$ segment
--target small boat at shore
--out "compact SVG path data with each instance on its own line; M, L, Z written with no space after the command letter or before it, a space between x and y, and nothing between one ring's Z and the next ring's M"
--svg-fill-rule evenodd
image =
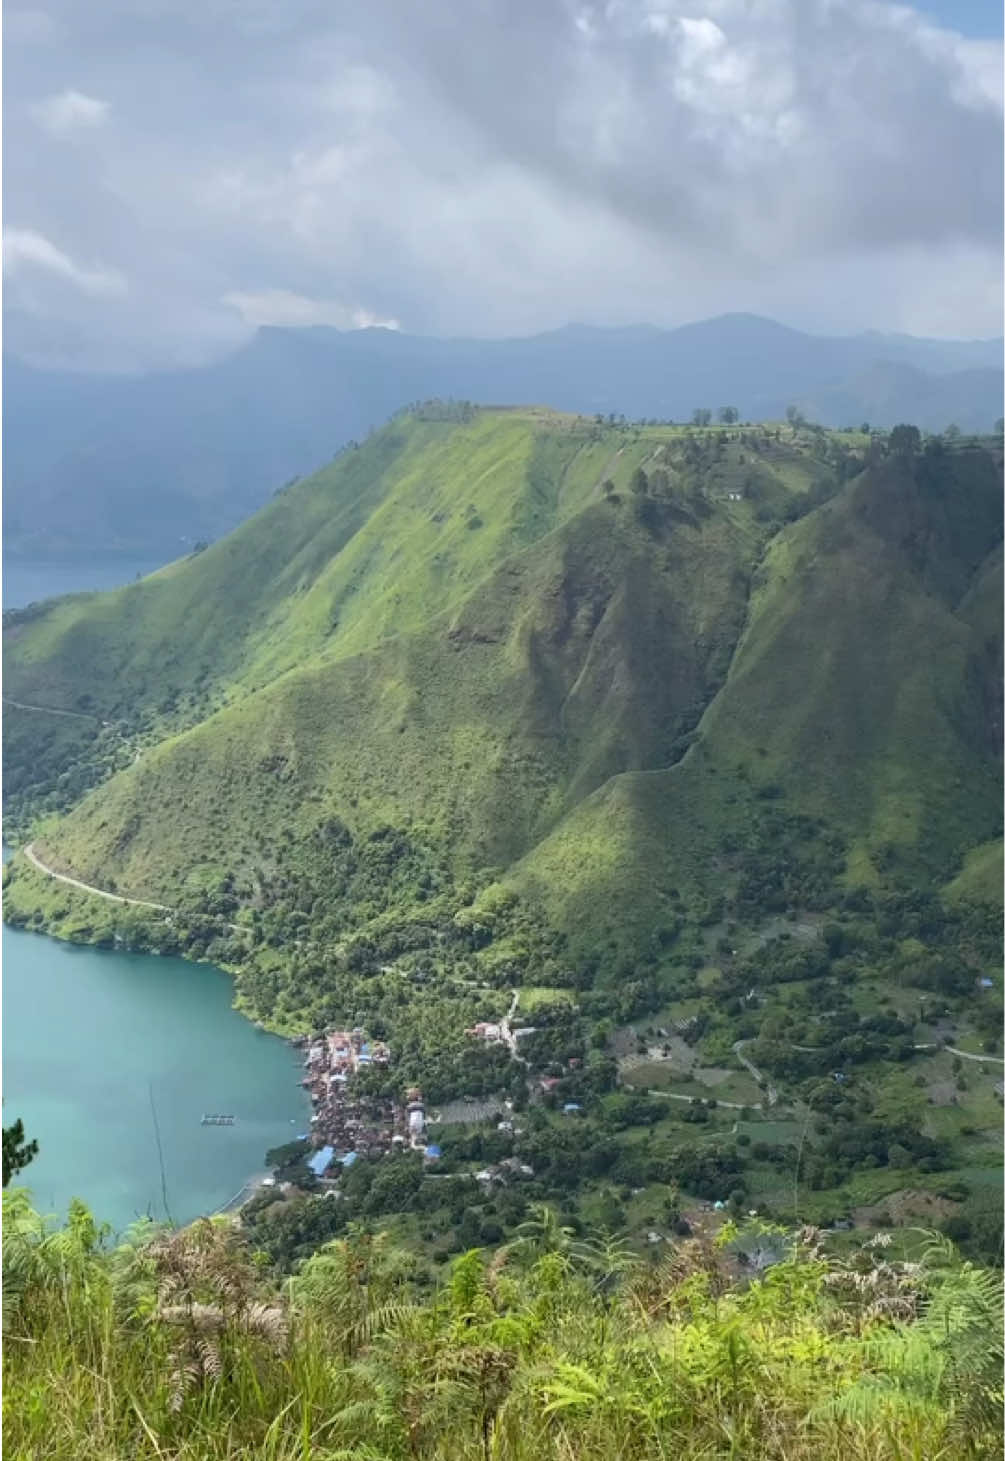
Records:
M234 1124L236 1119L234 1115L208 1114L203 1114L201 1124L204 1126L210 1125L215 1126L230 1126Z

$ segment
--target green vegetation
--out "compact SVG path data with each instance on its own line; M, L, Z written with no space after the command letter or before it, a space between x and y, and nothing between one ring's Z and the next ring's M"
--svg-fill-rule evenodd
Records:
M38 1153L38 1144L36 1140L26 1140L23 1122L19 1117L11 1126L2 1128L2 1184L4 1188L8 1186L12 1178L27 1167Z
M384 1235L358 1227L324 1245L283 1285L228 1220L203 1220L177 1233L139 1225L115 1249L81 1203L72 1206L67 1227L55 1231L31 1210L25 1192L4 1193L3 1249L5 1442L15 1456L183 1461L260 1457L265 1461L329 1461L352 1457L400 1461L545 1461L549 1458L738 1457L838 1461L992 1457L1001 1448L1001 1283L958 1257L946 1241L933 1241L910 1263L875 1239L843 1256L828 1252L814 1229L793 1236L763 1224L722 1230L716 1242L685 1240L638 1260L612 1239L577 1240L547 1207L531 1210L515 1241L490 1259L476 1248L459 1256L440 1279Z
M232 535L116 594L72 598L6 619L6 694L27 709L6 709L8 815L48 868L164 910L108 902L44 875L20 853L6 870L5 918L63 936L207 958L234 972L239 1006L284 1034L358 1021L393 1046L392 1068L364 1077L374 1087L420 1083L429 1103L495 1096L529 1108L524 1132L444 1131L444 1169L383 1190L365 1163L337 1202L310 1195L261 1209L259 1242L287 1267L352 1221L405 1214L411 1240L438 1256L514 1233L530 1200L560 1203L570 1224L602 1220L643 1244L657 1202L749 1202L782 1218L909 1224L915 1200L983 1262L998 1261L986 1174L1000 1167L1000 931L991 908L1000 856L1000 452L994 442L816 429L794 412L790 425L739 427L728 407L688 428L434 402L407 412L313 478L293 483ZM476 1166L511 1156L533 1167L537 1191L475 1194ZM521 1061L463 1034L478 1019L500 1019L517 990Z

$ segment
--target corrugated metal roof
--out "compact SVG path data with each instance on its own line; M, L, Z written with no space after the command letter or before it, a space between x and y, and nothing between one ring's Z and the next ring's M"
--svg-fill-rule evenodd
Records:
M307 1164L310 1170L317 1176L321 1176L331 1164L334 1157L334 1148L330 1146L324 1146L309 1159Z

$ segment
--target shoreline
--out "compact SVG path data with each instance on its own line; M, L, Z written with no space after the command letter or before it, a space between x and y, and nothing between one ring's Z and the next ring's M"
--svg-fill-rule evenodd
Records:
M17 878L5 870L3 887L2 922L15 931L40 934L77 947L98 949L110 953L120 952L159 958L180 958L191 964L208 966L227 974L232 981L234 993L231 1006L244 1019L260 1031L294 1045L310 1038L310 1031L279 1023L273 1023L250 1011L243 999L237 983L242 969L232 962L193 955L189 950L180 949L165 951L157 947L139 948L126 941L105 942L101 931L88 926L87 932L98 937L83 936L53 919L44 909L42 923L18 922L8 916L12 890L16 896ZM152 917L159 912L172 913L172 909L165 905L106 894L81 882L50 871L27 854L31 839L16 846L4 842L4 869L19 868L14 859L25 858L20 867L44 880L43 886L57 886L81 906L90 906L107 914L109 907L131 906L151 917L151 932L163 920ZM224 924L233 931L239 926Z
M127 954L133 957L165 959L180 958L193 967L201 965L226 975L231 984L230 1008L258 1031L282 1042L292 1053L301 1047L306 1037L287 1030L271 1029L258 1018L253 1018L236 998L236 971L232 966L206 958L197 958L179 951L166 952L155 949L137 949L123 942L111 944L98 939L75 936L47 917L43 923L20 923L7 917L8 903L5 895L2 922L12 933L34 934L74 948L89 949L102 954ZM184 1221L175 1221L174 1226L180 1230L203 1218L239 1217L241 1209L265 1187L274 1176L273 1169L264 1166L265 1151L261 1152L259 1165L248 1175L237 1190L216 1206L206 1208ZM24 850L3 843L3 852L6 860ZM94 894L74 888L73 895L89 901L97 901ZM119 1238L134 1219L130 1219L112 1233ZM31 1187L30 1180L12 1185ZM306 1112L303 1118L305 1125L310 1119Z

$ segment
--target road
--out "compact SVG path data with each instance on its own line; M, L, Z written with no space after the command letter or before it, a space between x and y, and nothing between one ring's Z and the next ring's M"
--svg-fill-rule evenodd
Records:
M932 1050L943 1049L963 1059L983 1063L988 1061L1005 1065L1005 1058L991 1054L967 1052L947 1044L941 1047L933 1042L923 1044L915 1044L913 1048L917 1050Z
M143 900L113 893L56 871L44 864L35 852L33 844L27 844L23 850L27 858L35 868L53 879L113 902L121 904L151 908L159 911L170 912L175 911L165 905L147 900Z
M76 712L17 701L7 697L3 697L2 704L28 711L40 712L58 716L81 719L101 725L108 725L109 722L100 721L99 717L86 713Z
M736 1103L716 1098L713 1091L708 1097L698 1097L672 1092L657 1088L645 1088L645 1093L652 1096L674 1100L690 1104L700 1101L715 1100L717 1107L740 1111L744 1110L759 1111L764 1109L762 1103ZM624 1083L632 1090L639 1089Z
M739 1040L733 1044L732 1048L739 1061L748 1071L759 1084L764 1083L766 1087L768 1107L776 1104L778 1099L777 1089L770 1084L759 1070L752 1062L743 1055L742 1048L749 1041ZM722 1101L723 1105L729 1104Z
M58 881L109 901L124 905L137 906L167 913L176 913L180 910L153 901L139 899L113 893L67 875L59 873L45 864L35 852L33 844L28 844L22 850L29 861L38 871ZM247 933L248 929L243 926L226 922L223 926L236 933Z
M509 1050L513 1059L521 1063L526 1064L525 1058L518 1054L516 1037L511 1027L511 1022L516 1012L519 1001L519 990L514 990L510 1008L500 1023L500 1033Z

